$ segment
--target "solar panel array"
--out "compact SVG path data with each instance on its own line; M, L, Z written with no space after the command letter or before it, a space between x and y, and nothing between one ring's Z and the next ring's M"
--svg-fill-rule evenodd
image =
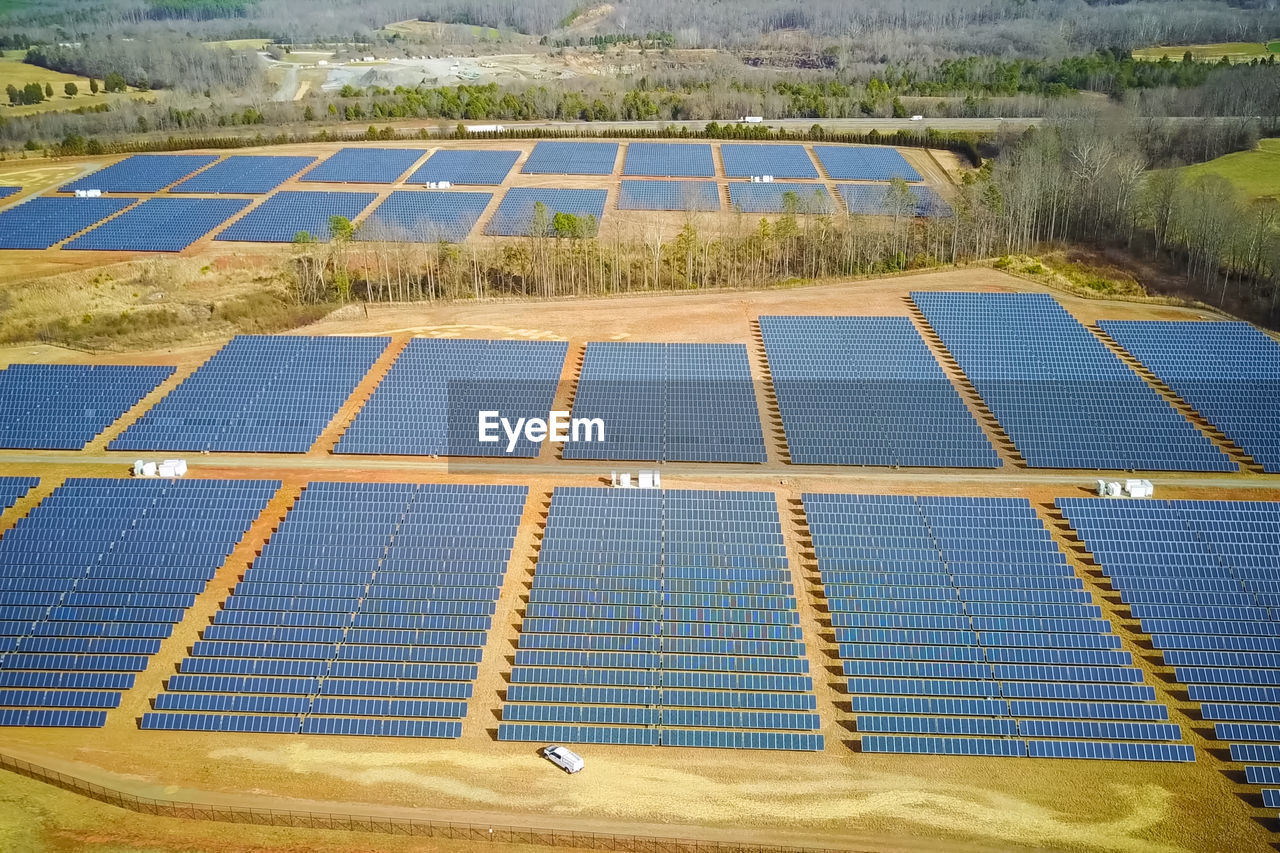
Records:
M377 206L356 232L357 239L425 243L448 242L458 243L464 241L492 198L492 193L477 192L397 191L392 193Z
M621 342L589 342L573 404L573 418L600 419L604 426L604 441L565 443L564 458L655 461L766 462L766 454L746 348L740 344L677 344Z
M173 367L151 366L13 364L0 372L0 448L80 450L174 372Z
M217 155L165 155L137 154L60 187L60 191L71 192L80 189L98 189L104 192L131 192L154 193L219 160Z
M612 174L617 157L618 143L594 142L570 142L542 141L537 143L521 170L525 174L604 175Z
M104 198L35 197L0 212L0 249L47 249L136 202L137 198Z
M305 182L353 183L369 183L386 184L393 183L427 152L421 149L387 148L343 148L311 170L300 179Z
M828 464L956 467L1000 467L1000 459L908 317L761 316L759 322L792 462L796 464Z
M453 150L443 149L437 151L408 179L409 183L422 184L445 181L455 184L478 185L501 185L520 155L520 151L500 150Z
M284 336L237 336L109 445L112 450L211 451L306 453L391 340L384 337Z
M377 197L377 193L281 191L271 196L217 236L217 241L274 242L293 243L298 234L305 233L320 241L326 241L331 237L330 218L338 215L352 221Z
M1204 418L1245 451L1269 473L1280 473L1280 344L1246 322L1143 322L1101 321L1098 326L1136 358Z
M547 209L547 225L550 230L555 214L562 212L580 217L594 217L597 223L602 219L608 191L601 189L563 189L515 187L508 190L484 232L491 236L529 236L534 226L536 205L540 203Z
M818 173L803 145L793 144L735 144L725 143L720 146L726 177L772 176L786 178L819 178Z
M567 351L567 343L551 341L416 339L411 340L335 448L336 453L471 456L536 456L541 446L521 437L510 455L506 452L507 438L502 432L498 443L483 443L478 440L479 411L496 411L513 424L520 418L548 418Z
M156 197L152 198L91 230L67 244L64 248L74 250L127 251L138 252L178 252L220 226L250 203L245 199L215 198Z
M557 488L554 492L498 732L499 740L803 750L822 750L823 742L775 500L770 493Z
M715 211L720 209L720 192L716 183L707 181L697 181L623 180L620 186L618 206L621 210L688 211Z
M924 179L906 160L898 150L890 147L859 147L814 145L814 152L829 176L836 180L878 181L885 182L898 178L911 182L920 182Z
M279 481L258 481L69 479L0 539L0 726L103 726L107 709L119 706L121 692L127 690L206 585L280 486Z
M31 489L38 485L39 479L35 477L7 476L0 476L0 512L9 509Z
M1194 761L1192 747L1179 743L1182 734L1132 661L1026 499L804 494L803 501L853 709L865 751L1169 761Z
M834 210L831 198L825 187L819 184L730 182L729 187L730 202L733 207L745 213L776 213L827 214Z
M1031 467L1144 470L1233 471L1238 466L1047 294L1013 293L912 292L912 298Z
M850 215L863 215L910 216L926 218L948 217L952 215L952 208L933 188L926 186L908 187L910 199L902 198L900 202L893 193L892 187L888 185L856 184L837 184L837 190L843 199Z
M143 729L274 732L409 737L459 737L528 490L524 487L379 483L310 483L215 618L142 720Z
M183 181L170 190L175 193L244 194L262 194L267 193L284 183L315 162L318 158L306 156L274 156L234 155Z
M1200 718L1214 725L1217 739L1230 742L1231 760L1255 765L1280 764L1280 660L1280 504L1273 502L1219 501L1114 501L1058 498L1057 505L1151 641L1192 702L1198 702ZM1280 767L1248 766L1245 773L1250 784L1280 784Z
M21 186L0 186L0 199L4 199L21 192L22 188Z
M627 145L623 174L629 176L662 177L714 177L716 173L711 146L706 144L632 142Z

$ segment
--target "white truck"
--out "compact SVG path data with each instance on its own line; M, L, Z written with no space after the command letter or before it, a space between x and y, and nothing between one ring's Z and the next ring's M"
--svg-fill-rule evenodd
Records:
M543 756L570 774L576 773L582 770L585 764L581 756L561 745L549 745L542 750Z

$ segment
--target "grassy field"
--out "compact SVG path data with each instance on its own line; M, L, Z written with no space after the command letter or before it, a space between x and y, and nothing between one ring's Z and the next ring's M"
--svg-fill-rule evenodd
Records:
M1243 196L1251 200L1265 198L1280 199L1280 139L1263 139L1257 148L1251 151L1233 153L1206 163L1185 167L1182 172L1189 178L1205 174L1217 174L1231 182Z
M233 50L263 50L271 43L270 39L258 38L260 39L245 39L205 42L206 46L218 48L225 48Z
M1280 40L1267 43L1257 42L1241 42L1172 46L1159 46L1135 50L1131 53L1135 59L1157 61L1166 56L1175 61L1181 61L1186 52L1190 51L1196 61L1217 62L1226 57L1232 62L1246 62L1265 57L1270 53L1280 53Z
M38 104L14 106L0 92L0 117L14 117L46 112L64 111L126 98L144 98L148 93L136 92L109 95L102 92L96 95L90 94L89 79L24 63L25 50L0 51L0 91L11 84L20 89L25 85L34 82L52 85L54 96ZM74 82L80 90L76 96L70 97L65 94L64 87L67 82Z

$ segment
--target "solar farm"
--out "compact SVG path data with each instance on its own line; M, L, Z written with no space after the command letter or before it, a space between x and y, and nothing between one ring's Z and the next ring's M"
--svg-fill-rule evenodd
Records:
M187 791L433 812L483 811L509 820L686 825L775 836L796 847L891 849L893 840L948 849L1254 850L1276 843L1280 827L1280 436L1275 427L1280 345L1265 331L1192 308L1071 297L984 268L818 287L550 302L393 306L322 320L300 334L247 336L155 352L41 356L6 350L0 388L0 752L71 762ZM421 152L384 188L297 188L317 163L261 164L262 183L209 161L165 185L208 176L198 190L99 198L39 197L10 208L90 202L108 212L49 245L94 237L123 246L186 202L239 204L215 238L232 246L326 230L333 209L397 232L525 232L531 205L616 217L625 195L581 175L562 186L521 184L527 145L513 159L455 158ZM829 181L873 182L901 166L892 158L824 158L799 145L824 176L758 184L721 175L725 145L710 146L713 169L623 142L609 168L645 212L698 185L727 200L734 188L821 187L837 214L848 201ZM522 422L558 410L606 424L603 442L480 441L477 412ZM192 470L180 479L129 477L135 460L183 457ZM535 753L554 742L583 754L587 769L569 778ZM1097 480L1151 479L1155 498L1097 497ZM76 225L52 213L14 240L40 244ZM647 469L661 472L658 488L611 485Z

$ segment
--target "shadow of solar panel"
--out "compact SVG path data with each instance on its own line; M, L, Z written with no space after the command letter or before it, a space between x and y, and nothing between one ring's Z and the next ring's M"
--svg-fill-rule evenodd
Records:
M112 450L139 450L261 452L301 453L307 451L391 340L379 337L237 336L109 445Z
M437 151L408 179L409 183L422 184L445 181L455 184L474 185L501 185L520 155L520 151L500 150L466 150L442 149Z
M618 144L601 142L565 142L543 141L537 143L521 170L523 174L554 174L609 175L613 173L618 151Z
M607 190L514 187L508 190L484 232L491 236L527 236L532 234L538 222L537 206L541 204L545 209L547 234L553 234L555 214L564 213L583 219L593 218L597 225L602 220L607 194Z
M536 456L541 446L522 437L510 455L506 451L506 439L492 443L480 443L478 433L479 411L495 411L514 424L518 418L548 417L568 350L565 342L425 339L419 338L412 340L337 445L336 453L471 456Z
M631 142L627 147L623 174L629 176L658 177L714 177L716 173L710 144Z
M891 185L840 184L836 186L851 215L872 215L918 217L947 217L952 215L952 209L931 186L909 187L907 196L897 197Z
M249 200L164 197L150 199L86 233L67 244L63 249L74 250L130 251L137 252L179 252L221 225L249 204Z
M137 198L92 198L36 197L0 212L0 249L47 249L92 225L122 210L136 202Z
M468 235L492 198L492 193L476 192L395 191L378 205L356 231L357 240L429 243L448 242L462 242Z
M269 156L233 155L174 186L170 191L174 193L198 193L263 194L269 192L290 179L315 162L318 158L306 156Z
M80 449L172 374L173 367L95 365L39 365L15 364L0 372L0 447L30 449Z
M715 211L720 209L720 198L718 185L713 182L691 181L625 181L621 182L618 207L623 210L688 211Z
M759 322L792 462L798 464L842 464L951 467L1000 467L1000 458L910 321L904 317L761 317Z
M832 146L814 145L814 152L829 176L834 180L890 181L897 177L910 182L920 182L924 179L906 160L898 150L888 147L854 146Z
M0 186L0 199L4 199L17 194L22 190L22 186Z
M330 239L330 219L338 215L352 221L377 197L376 193L282 191L272 195L217 236L216 241L265 242L293 242L302 233L321 242Z
M98 189L104 192L156 192L204 167L220 159L215 155L161 155L139 154L130 156L116 163L62 186L59 191L70 192L80 189Z
M824 186L816 184L730 182L729 186L730 202L735 209L745 213L771 213L826 214L835 211L832 201Z
M720 147L726 176L739 178L759 176L770 176L784 178L818 178L819 175L803 145L793 144L746 144L724 143Z
M1047 294L912 292L912 298L1031 467L1155 471L1234 471L1238 466Z
M1099 321L1099 328L1123 347L1203 417L1247 453L1269 473L1280 473L1280 344L1246 322L1185 322Z
M303 175L300 180L304 182L365 183L387 184L396 182L403 174L427 152L422 149L388 148L363 148L343 148Z

